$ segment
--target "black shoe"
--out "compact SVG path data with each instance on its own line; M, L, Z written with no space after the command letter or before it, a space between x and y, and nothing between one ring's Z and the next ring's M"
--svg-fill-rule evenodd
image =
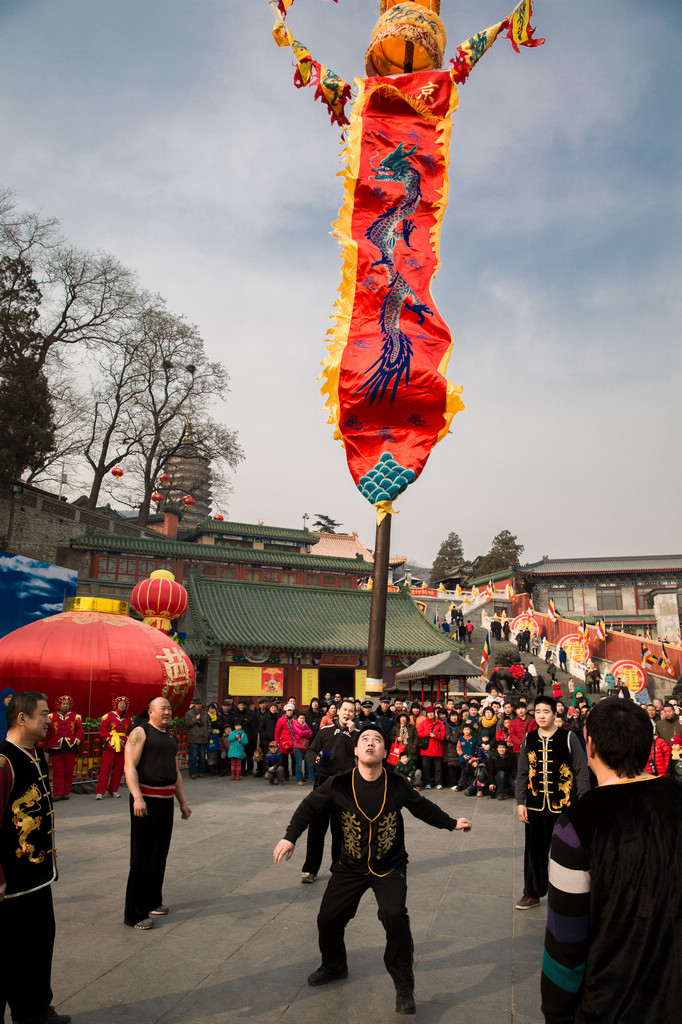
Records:
M329 970L323 963L318 969L309 976L307 980L309 985L314 986L319 986L333 981L342 979L348 977L348 972L347 968L340 972L336 972Z
M71 1016L64 1014L58 1014L53 1006L49 1006L45 1018L46 1024L71 1024L72 1019Z
M413 991L409 990L397 991L396 996L396 1014L409 1015L414 1015L416 1012L416 1008Z

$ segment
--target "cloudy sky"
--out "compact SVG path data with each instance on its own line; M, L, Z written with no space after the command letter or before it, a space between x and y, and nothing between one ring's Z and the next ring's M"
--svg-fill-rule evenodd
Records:
M485 551L502 528L517 534L527 557L680 552L679 398L680 394L680 24L677 5L665 0L536 0L534 22L547 45L517 54L501 39L474 69L454 116L449 205L442 229L441 265L432 293L455 338L448 378L462 385L465 405L419 479L397 502L392 550L429 565L447 532L459 532L468 558ZM235 475L229 518L299 527L304 513L331 515L373 547L374 511L355 489L340 445L332 440L316 381L340 273L339 253L329 230L341 201L339 133L311 92L293 88L290 52L274 46L267 0L0 0L0 184L15 188L20 206L57 217L72 244L109 251L139 272L143 286L167 296L171 308L199 326L211 356L222 358L231 373L232 393L222 415L238 432L247 457ZM364 53L378 12L378 0L297 0L287 23L317 58L348 80L362 73ZM511 0L442 0L450 57L462 40L505 16Z

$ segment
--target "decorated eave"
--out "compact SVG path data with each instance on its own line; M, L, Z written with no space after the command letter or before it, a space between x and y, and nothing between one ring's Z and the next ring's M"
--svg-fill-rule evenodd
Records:
M207 518L183 534L183 539L187 540L208 534L215 536L216 540L226 537L242 540L284 543L289 542L298 546L302 544L311 545L317 544L320 538L318 534L306 529L301 530L257 524L239 523L215 520L211 518Z
M216 645L228 648L255 646L294 651L366 655L371 598L371 592L362 590L334 590L322 587L210 580L192 572L188 584L190 621L185 625L192 648L207 653ZM446 634L432 625L415 605L407 591L387 594L386 634L385 649L386 655L413 658L457 649Z
M602 581L605 585L638 586L664 586L672 582L682 584L682 555L667 555L663 556L641 556L583 559L545 559L519 568L516 573L534 588L547 589L558 586L577 587L581 586L590 587L598 586Z
M143 538L85 532L72 540L71 547L105 554L136 555L196 563L215 562L222 564L245 563L252 565L295 567L305 569L351 573L364 576L372 572L373 565L360 559L326 557L304 552L246 548L226 544L214 545L199 544L194 542L172 540L162 534Z

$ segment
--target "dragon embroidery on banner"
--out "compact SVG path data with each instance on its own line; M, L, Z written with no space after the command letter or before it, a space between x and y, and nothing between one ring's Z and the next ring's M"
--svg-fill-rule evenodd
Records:
M401 201L380 215L365 232L365 237L377 247L381 257L373 263L372 267L386 266L389 278L388 290L380 308L379 320L383 339L381 356L369 368L370 377L360 390L365 391L371 405L375 399L382 399L389 385L393 383L390 399L392 403L403 376L408 387L412 344L410 338L401 328L401 316L404 305L416 313L420 324L425 323L425 315L434 315L427 305L419 303L417 297L402 274L396 269L394 251L401 235L409 249L411 235L415 227L409 216L417 210L422 197L420 173L408 160L418 150L416 145L406 151L402 142L381 161L373 176L375 181L392 181L404 184L405 194Z

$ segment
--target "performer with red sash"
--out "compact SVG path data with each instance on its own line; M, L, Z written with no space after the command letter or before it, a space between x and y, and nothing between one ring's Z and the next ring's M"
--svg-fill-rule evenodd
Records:
M59 697L57 701L57 710L49 715L49 727L44 747L49 752L52 771L53 795L54 801L68 799L71 791L75 766L80 744L84 737L84 729L81 717L73 711L73 698L68 693Z
M120 798L119 790L124 768L124 750L127 737L132 728L132 719L128 713L129 699L124 695L113 700L113 710L102 717L99 729L102 745L101 764L96 787L96 800L102 800L107 789L111 797Z
M130 792L131 835L131 857L125 904L124 923L139 930L148 930L154 926L154 917L167 915L170 909L162 903L162 889L173 824L173 796L179 801L182 819L188 820L192 812L185 799L182 777L177 762L177 742L168 730L172 712L170 702L161 696L150 701L149 722L136 727L131 731L125 750L126 783Z

